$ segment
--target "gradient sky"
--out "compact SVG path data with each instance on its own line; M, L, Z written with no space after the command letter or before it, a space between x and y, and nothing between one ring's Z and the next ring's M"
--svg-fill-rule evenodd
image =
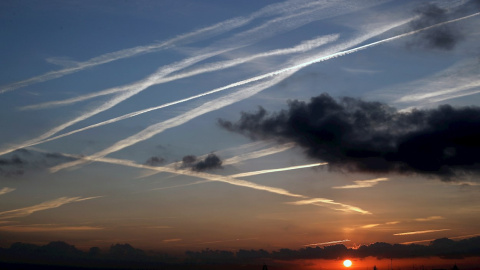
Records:
M442 104L457 106L476 106L480 104L479 6L473 1L460 0L414 1L363 0L359 1L223 1L219 0L103 1L0 1L0 64L0 155L0 245L5 246L18 241L43 244L55 240L66 241L79 247L106 246L116 243L128 243L139 248L174 250L262 248L270 250L340 243L350 247L375 242L404 243L446 237L464 237L480 234L480 183L475 175L448 181L420 174L366 173L333 170L321 160L306 157L303 149L287 141L280 143L274 140L253 141L243 135L230 132L218 126L218 118L236 122L242 112L255 112L260 105L270 112L285 109L288 100L308 100L325 92L334 98L351 97L383 102L400 110L432 108ZM222 167L198 172L182 167L182 157L192 155L203 158L211 152L223 161ZM437 25L428 30L418 30L432 25ZM438 33L449 39L436 38Z

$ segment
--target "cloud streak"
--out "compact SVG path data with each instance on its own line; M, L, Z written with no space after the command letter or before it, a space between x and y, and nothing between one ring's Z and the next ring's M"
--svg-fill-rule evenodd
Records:
M430 230L416 231L400 233L392 234L395 236L414 235L419 234L423 234L437 232L446 231L451 229L436 229L434 230Z
M338 186L333 187L331 188L338 189L350 189L363 188L367 188L372 187L376 185L380 182L390 180L387 178L375 178L377 179L363 180L356 180L352 182L356 183L352 185Z
M44 202L39 204L27 207L11 210L0 212L0 219L8 219L28 216L36 212L41 211L57 208L66 204L83 201L98 198L100 197L89 197L85 198L79 197L63 197L49 201Z
M1 189L0 190L0 195L2 195L12 192L16 190L16 188L13 188L5 187Z

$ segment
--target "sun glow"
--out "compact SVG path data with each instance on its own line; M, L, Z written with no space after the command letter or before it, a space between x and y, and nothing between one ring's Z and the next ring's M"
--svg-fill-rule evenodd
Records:
M345 267L350 267L352 264L351 260L345 260L344 259L343 264Z

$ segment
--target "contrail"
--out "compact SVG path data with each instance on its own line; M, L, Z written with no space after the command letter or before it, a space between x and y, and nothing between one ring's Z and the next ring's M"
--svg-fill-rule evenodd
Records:
M423 234L427 233L438 232L450 230L451 229L437 229L436 230L432 230L416 231L408 232L393 234L395 236L412 235L417 234Z
M46 108L70 104L86 100L100 96L121 92L130 91L139 87L143 90L151 86L173 81L205 73L211 72L236 66L260 58L306 52L307 51L337 40L339 36L338 34L332 34L305 41L291 48L279 49L240 58L208 64L196 69L166 77L164 74L173 73L175 70L167 69L171 72L166 73L163 68L151 75L146 79L140 81L126 86L111 88L98 92L60 101L55 101L21 107L21 110L38 109ZM198 57L188 61L188 65L191 65L210 57L235 49L237 48L234 47L227 50L224 50ZM179 68L174 68L177 70L188 66L184 65Z
M235 178L246 177L263 174L277 172L306 168L316 167L324 165L326 165L329 163L314 163L312 164L300 165L276 169L272 169L264 170L249 172L230 175L230 177Z

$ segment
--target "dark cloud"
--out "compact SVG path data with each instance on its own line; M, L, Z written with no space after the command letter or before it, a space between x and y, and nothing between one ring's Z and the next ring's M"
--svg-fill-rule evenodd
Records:
M422 47L424 48L431 49L452 50L455 46L463 37L462 31L454 24L446 24L419 33L413 36L408 43L408 46ZM411 30L417 30L443 22L450 20L449 15L447 11L431 3L426 3L414 12L420 17L418 19L414 20L410 23Z
M219 157L212 153L205 158L206 159L200 160L195 156L193 155L188 155L182 158L182 164L181 168L190 168L195 171L205 171L205 170L221 168L222 161Z
M222 162L219 157L212 153L213 154L209 154L205 159L198 162L192 167L193 170L198 171L202 171L212 169L222 168L221 167Z
M165 161L165 159L161 157L153 156L154 157L150 157L145 163L145 165L153 166L157 166L163 164Z
M187 155L182 158L183 165L187 167L191 166L193 164L197 161L197 157L193 155Z
M44 169L58 164L67 161L72 161L73 158L64 156L64 155L56 153L47 153L35 152L24 149L20 149L15 151L9 156L0 159L0 176L9 177L15 177L20 176L28 172L28 171Z
M270 114L260 107L258 111L253 113L242 112L239 120L235 123L220 119L219 124L225 129L243 134L253 139L262 139L273 138L295 142L306 150L307 155L328 162L330 168L356 172L397 173L416 173L440 177L445 180L461 176L480 173L480 108L476 107L454 108L448 105L440 106L436 109L422 110L400 113L394 108L379 102L369 102L347 97L337 101L325 93L316 97L311 98L310 102L289 101L287 110Z

